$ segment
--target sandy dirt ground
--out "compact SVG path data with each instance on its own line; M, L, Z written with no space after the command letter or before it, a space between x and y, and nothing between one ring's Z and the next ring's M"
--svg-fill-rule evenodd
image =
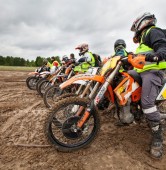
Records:
M98 170L102 169L107 170L148 170L159 169L166 170L166 155L164 155L163 159L159 161L155 161L149 157L148 150L150 135L149 130L146 125L133 125L122 127L116 127L114 124L116 120L107 115L102 124L100 133L90 147L71 153L65 153L57 152L54 147L50 145L45 136L44 131L44 123L46 118L49 113L48 109L45 108L42 98L36 94L36 91L29 90L26 86L25 81L27 77L27 72L18 72L0 71L0 170L37 170L35 169L48 170L55 169L60 170L66 169L77 170L81 169L90 170ZM164 151L166 151L166 147L164 144Z

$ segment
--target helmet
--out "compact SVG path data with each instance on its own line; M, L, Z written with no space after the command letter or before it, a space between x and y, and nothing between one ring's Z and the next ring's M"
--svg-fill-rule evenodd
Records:
M72 52L70 55L70 58L74 59L74 54Z
M48 62L48 60L47 59L43 59L43 63L45 66Z
M79 45L74 49L79 49L80 51L79 55L81 55L88 51L89 49L89 48L88 44L84 43Z
M67 55L65 55L62 57L62 61L67 62L69 60Z
M53 55L51 58L51 61L54 61L56 59Z
M123 39L119 39L115 41L114 45L114 49L115 49L120 46L123 48L126 48L126 44L124 40Z
M133 23L131 29L131 31L135 32L142 31L145 27L150 26L151 26L155 25L157 21L154 14L148 13L150 12L146 12L142 14L138 17L136 19Z

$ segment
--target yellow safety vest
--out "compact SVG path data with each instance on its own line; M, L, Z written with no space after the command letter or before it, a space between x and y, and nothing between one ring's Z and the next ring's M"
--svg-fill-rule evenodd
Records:
M143 39L144 36L148 36L147 35L152 28L156 28L154 26L150 27L146 32L144 32L141 38L140 44L136 50L136 54L146 54L152 52L150 53L154 53L153 49L148 46L144 44ZM166 62L164 61L160 61L159 64L152 62L154 63L150 62L146 62L145 67L144 65L143 69L141 69L133 68L139 73L143 72L145 71L154 69L155 70L166 69Z

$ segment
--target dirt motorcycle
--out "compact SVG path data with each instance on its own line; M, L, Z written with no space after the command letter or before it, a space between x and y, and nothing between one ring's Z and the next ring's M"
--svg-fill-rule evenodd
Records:
M98 110L104 110L108 108L111 112L115 108L118 115L122 115L128 112L130 119L129 124L133 121L137 121L138 122L144 119L141 107L141 82L139 78L124 71L120 72L119 71L123 65L125 60L127 59L131 64L136 63L133 67L142 68L145 63L145 57L140 55L140 60L138 60L139 56L134 58L134 54L129 54L128 58L122 58L119 55L111 59L105 63L109 65L109 67L107 70L103 70L106 72L105 76L93 75L86 76L81 78L91 81L92 80L96 80L97 82L89 98L73 97L69 97L65 99L60 100L55 106L54 110L49 116L46 122L45 132L50 142L60 151L67 152L77 150L81 148L87 147L94 140L98 133L100 128L100 119ZM156 99L156 104L161 114L161 118L164 120L166 118L166 114L164 108L166 101L166 79L163 80L163 85L157 98ZM126 109L128 107L131 109ZM118 117L121 119L121 116Z
M55 102L59 100L59 96L61 100L63 97L76 96L79 94L83 93L83 95L85 95L84 90L87 84L87 81L79 80L76 81L70 84L70 82L68 85L68 81L69 83L71 78L72 79L78 76L79 74L79 76L87 74L91 74L95 75L99 71L99 67L91 67L83 74L80 73L80 68L76 66L76 68L74 65L70 65L70 66L66 68L65 73L66 74L61 74L57 77L61 77L63 81L64 82L60 84L54 83L54 81L50 82L52 86L48 87L45 92L43 96L43 99L46 106L47 107L51 109ZM61 86L61 84L67 84L64 89L59 88L59 84ZM85 92L88 93L90 89L91 90L92 90L92 86L87 86L90 88Z
M31 90L36 90L36 85L39 80L44 77L44 74L49 73L49 68L44 65L44 66L38 68L33 72L28 73L29 77L27 77L26 82L27 87Z
M63 72L65 68L64 66L61 66L59 67L53 72L52 73L50 72L49 76L46 77L40 80L37 85L37 91L42 98L44 94L46 90L46 89L55 84L59 84L63 82L64 77L62 76L63 74Z

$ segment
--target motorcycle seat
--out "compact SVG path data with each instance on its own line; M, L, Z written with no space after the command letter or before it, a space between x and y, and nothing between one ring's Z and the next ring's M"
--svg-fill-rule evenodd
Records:
M138 73L134 70L129 70L128 73L141 87L142 85L142 80L139 73Z

